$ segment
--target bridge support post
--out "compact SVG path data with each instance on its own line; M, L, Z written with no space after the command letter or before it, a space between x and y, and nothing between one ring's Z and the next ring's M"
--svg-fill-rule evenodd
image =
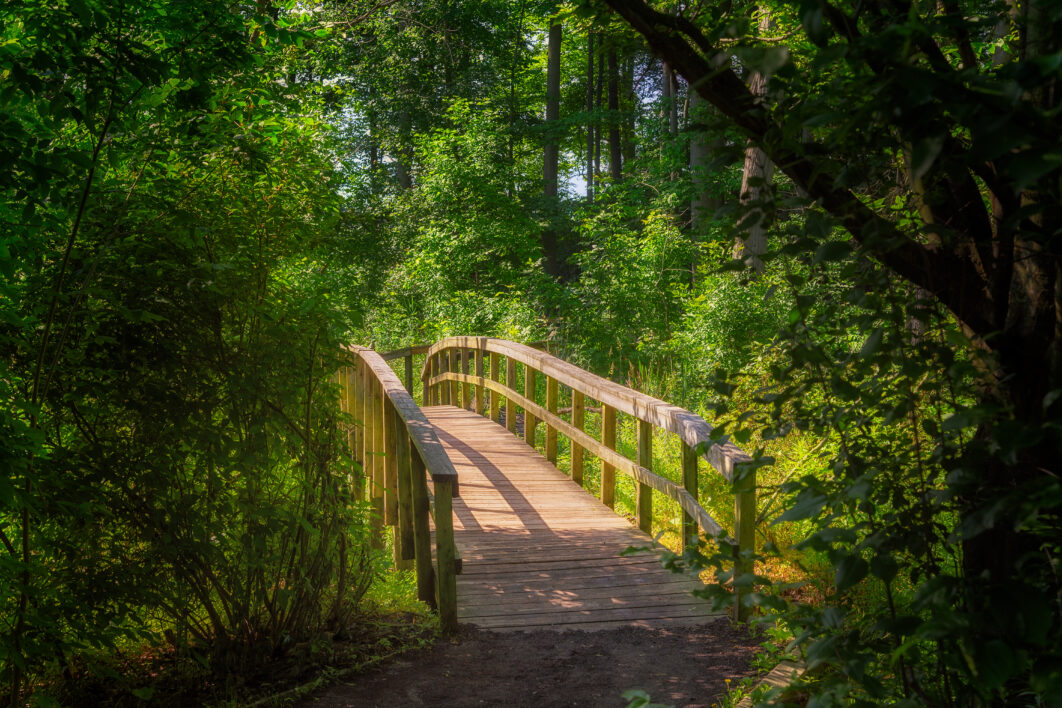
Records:
M392 402L386 395L382 395L383 411L384 452L383 463L384 518L387 525L395 528L398 524L398 510L397 487L398 478L397 463L397 450L398 446L395 431L395 423L396 413ZM401 559L396 547L395 557L396 567Z
M371 542L374 548L383 548L383 529L385 509L384 502L384 489L385 483L383 461L384 437L383 422L383 397L380 384L375 377L370 377L370 387L369 396L371 404L372 436L371 452L367 452L367 477L370 487L373 513L372 524L373 529Z
M546 439L545 443L546 457L549 462L555 466L557 462L557 429L547 420L545 424L546 432ZM553 415L557 415L558 401L558 382L552 377L546 376L546 408Z
M489 394L490 419L496 423L500 423L500 397L498 393L492 390ZM500 358L499 354L491 352L489 356L489 376L492 381L499 382L500 370L499 372L500 362Z
M603 403L602 404L602 444L610 450L616 450L616 409ZM601 500L603 504L610 508L614 509L615 503L615 468L612 464L602 461L601 484Z
M437 590L438 608L441 626L444 632L451 633L457 629L456 552L455 546L452 511L453 482L448 479L444 480L436 479L434 483L435 493L435 510L437 573Z
M485 407L485 388L481 385L476 385L475 392L475 410L478 415L484 415ZM474 349L475 361L475 375L481 378L484 376L484 353L482 350Z
M698 462L695 450L686 443L681 442L682 475L684 488L695 500L699 500L698 473ZM683 511L682 516L682 544L683 549L698 542L698 527L696 521L687 512Z
M411 345L409 354L404 357L404 377L405 387L408 393L413 394L413 383L414 379L413 374L413 360L412 345Z
M461 407L467 410L472 408L471 384L467 383L461 383L462 395L462 400ZM466 348L460 349L461 367L461 372L466 375L470 374L470 350Z
M449 382L449 404L457 407L461 407L460 396L460 385L456 380ZM449 366L448 370L456 373L460 371L458 361L458 349L450 349L448 353L449 361Z
M356 444L355 460L361 466L361 470L355 482L355 498L360 501L365 500L368 487L366 458L367 442L369 438L369 416L366 409L367 399L366 395L368 376L367 367L359 356L357 374L356 403L356 412L357 424L360 428Z
M571 479L581 486L583 481L584 461L584 451L582 446L571 440ZM585 395L581 392L572 388L572 425L580 431L584 430L585 416Z
M639 481L637 487L637 508L638 526L645 533L652 535L652 487ZM653 428L652 424L646 421L638 420L638 465L652 471L652 434Z
M509 432L515 435L517 431L516 420L516 408L515 404L511 398L507 398L505 406L506 410L506 427ZM505 383L508 388L515 391L516 379L516 362L512 357L506 356L506 376Z
M536 428L537 422L535 417L529 410L524 410L524 441L534 449L536 445ZM524 367L524 397L533 402L535 401L536 385L536 370L525 364Z

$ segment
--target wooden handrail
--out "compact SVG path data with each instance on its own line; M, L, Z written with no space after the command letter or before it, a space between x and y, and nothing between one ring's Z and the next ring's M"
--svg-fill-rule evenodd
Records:
M602 463L602 501L611 507L615 496L611 488L615 469L637 481L637 516L640 529L652 533L652 489L677 502L683 511L683 546L696 541L698 527L708 535L731 544L736 548L735 575L752 572L750 557L754 549L755 499L755 472L735 476L736 465L752 459L732 443L717 444L713 439L711 426L694 413L603 378L528 345L487 337L448 337L428 347L421 375L425 402L461 405L457 390L464 389L464 407L469 407L469 387L476 386L476 411L482 413L483 391L491 391L491 419L500 420L494 393L506 398L506 426L515 433L515 405L524 410L524 440L534 447L536 425L546 424L545 456L553 463L556 459L556 433L565 434L572 442L572 479L581 483L583 449L598 457ZM735 516L732 537L698 502L697 458L701 457L735 486ZM677 435L682 443L682 485L652 472L652 431L654 427ZM638 461L630 460L615 450L615 413L619 411L638 420ZM586 397L601 402L602 440L597 440L582 430ZM559 383L573 390L571 423L557 414ZM534 401L536 374L546 376L546 407ZM738 585L734 610L735 618L745 619L747 609L742 599L748 592ZM524 395L514 390L516 363L524 366ZM469 373L469 352L476 352L476 376ZM506 358L504 384L500 380L502 355ZM489 353L489 377L484 375L483 361ZM463 371L459 371L458 356L464 361Z
M374 540L381 546L383 524L394 527L394 551L396 568L415 565L419 598L437 608L443 630L451 632L457 628L456 580L459 564L454 540L452 498L459 495L458 474L431 425L400 380L380 354L365 347L346 347L348 365L340 371L339 380L344 392L342 403L355 422L351 429L350 446L355 458L361 465L374 507ZM436 547L434 568L432 562L429 514L434 518ZM427 474L431 477L434 494L427 487ZM360 481L355 489L363 489Z

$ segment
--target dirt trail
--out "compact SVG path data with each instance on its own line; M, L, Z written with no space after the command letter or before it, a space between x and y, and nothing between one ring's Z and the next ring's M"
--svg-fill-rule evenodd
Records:
M464 627L453 640L441 640L434 647L406 654L402 658L342 684L325 689L300 704L305 708L396 708L405 706L538 708L569 706L626 706L621 694L628 689L643 689L657 704L710 708L726 691L728 678L734 684L750 673L749 664L758 644L742 630L734 629L726 619L703 626L659 629L628 628L598 631L491 633Z

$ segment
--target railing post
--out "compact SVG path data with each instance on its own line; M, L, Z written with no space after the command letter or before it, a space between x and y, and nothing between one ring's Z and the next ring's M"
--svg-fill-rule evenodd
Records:
M529 410L524 410L524 441L534 449L536 445L536 428L537 422L533 414ZM536 383L536 370L525 363L524 368L525 375L524 380L524 397L535 403Z
M360 427L360 431L356 446L356 461L361 467L361 471L355 482L355 498L360 501L365 500L367 491L371 485L367 481L369 477L366 462L366 458L368 447L367 443L371 438L369 415L367 407L367 394L368 368L358 355L358 381L356 403L357 420Z
M373 533L372 542L376 548L383 548L383 529L385 514L384 497L385 481L385 473L383 461L384 442L383 405L381 386L375 376L370 373L372 416L372 432L373 436L370 463L367 467L371 472L370 478L373 513L372 525Z
M397 441L395 433L395 419L397 415L392 402L385 392L381 382L381 390L383 406L384 450L383 464L384 486L384 517L386 525L393 527L394 540L397 540L398 512L397 486L398 480L397 459ZM401 564L400 543L393 543L393 552L396 569Z
M652 487L639 481L637 487L637 514L639 529L652 536ZM652 424L646 421L638 420L638 465L648 470L652 470Z
M451 392L451 383L443 381L439 385L439 389L440 401L442 405L451 405L451 400L450 394ZM445 350L438 353L439 361L439 373L443 374L450 371L450 362L448 354Z
M462 408L469 411L472 407L471 385L466 382L461 384L462 394ZM463 348L460 350L461 362L461 372L466 375L470 375L470 364L469 349Z
M498 393L493 390L489 392L489 397L490 419L496 423L500 423L500 398ZM500 358L499 354L491 352L489 356L489 376L492 381L499 382L499 376Z
M516 416L516 406L512 399L506 397L505 411L506 409L506 427L509 432L515 435L517 431ZM516 381L516 362L511 356L507 356L506 361L506 376L505 383L508 388L515 391Z
M408 393L413 394L413 383L414 379L413 372L413 361L412 344L409 353L404 358L405 387Z
M440 622L443 632L452 633L457 629L456 551L455 547L452 512L453 482L448 479L434 482L435 496L436 553L438 569L437 574L438 586L437 593Z
M615 408L602 403L602 444L612 450L616 450L616 412ZM615 503L615 470L614 466L602 460L601 485L601 499L603 504L614 509Z
M459 395L460 387L458 381L450 381L450 404L456 407L461 407ZM449 370L456 373L460 371L458 361L458 349L449 349Z
M694 500L698 500L699 495L698 478L698 460L695 450L683 440L681 447L683 484L686 491L690 493ZM698 541L698 529L695 519L683 510L682 517L682 543L683 549Z
M550 421L546 421L546 441L545 443L547 460L556 467L557 461L557 431ZM558 405L558 382L552 377L547 377L546 382L546 407L549 412L556 416Z
M421 406L426 407L433 405L433 397L429 389L429 381L433 375L434 361L431 356L426 356L425 365L421 378L422 387Z
M393 436L396 442L395 449L395 462L397 477L397 488L398 524L395 542L395 553L396 567L403 570L412 569L415 556L415 541L412 517L413 507L411 484L411 443L405 421L399 415L393 415Z
M583 448L573 440L571 444L571 476L573 481L581 485L583 480L584 456ZM585 398L582 392L572 389L572 425L582 432L584 428L585 416Z
M756 474L754 470L742 473L733 470L735 497L735 534L738 547L738 556L735 560L734 577L754 571L753 562L750 557L755 551L756 488ZM734 619L738 621L745 621L748 616L748 609L744 603L744 598L749 592L747 588L739 588L735 583L735 596Z
M482 385L477 385L475 391L475 410L478 415L483 415L485 408L485 400L484 396L485 390ZM478 377L482 378L484 375L484 351L477 349L475 351L475 372Z
M434 586L434 571L432 563L430 524L429 522L430 506L424 461L416 447L411 444L411 458L410 475L412 503L412 515L415 549L415 559L418 599L428 604L433 609L437 607Z

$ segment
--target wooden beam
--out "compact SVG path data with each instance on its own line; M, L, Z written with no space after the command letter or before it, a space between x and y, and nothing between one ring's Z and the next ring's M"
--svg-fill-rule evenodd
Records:
M557 429L547 420L545 421L546 427L546 439L545 443L546 457L549 462L555 466L557 463ZM547 376L546 389L546 407L553 417L557 418L558 394L558 385L556 380Z
M637 515L639 529L652 536L652 488L646 483L639 481L637 487ZM638 420L638 460L639 466L647 470L652 470L652 439L653 427L649 422Z
M491 391L489 397L490 419L497 423L500 423L500 396L495 392ZM499 382L500 374L499 368L500 366L500 355L492 352L489 356L489 376L492 381Z
M614 509L615 503L615 467L609 462L602 458L601 487L601 499L603 504ZM605 448L615 451L616 447L616 411L613 407L602 404L602 443Z
M581 486L583 482L584 460L584 448L572 439L571 444L571 479ZM585 414L585 403L584 394L577 390L572 390L572 425L580 431L584 430Z
M537 423L534 415L524 406L524 441L534 449L536 445L536 427ZM525 364L524 371L524 396L527 401L534 402L536 393L536 370Z

